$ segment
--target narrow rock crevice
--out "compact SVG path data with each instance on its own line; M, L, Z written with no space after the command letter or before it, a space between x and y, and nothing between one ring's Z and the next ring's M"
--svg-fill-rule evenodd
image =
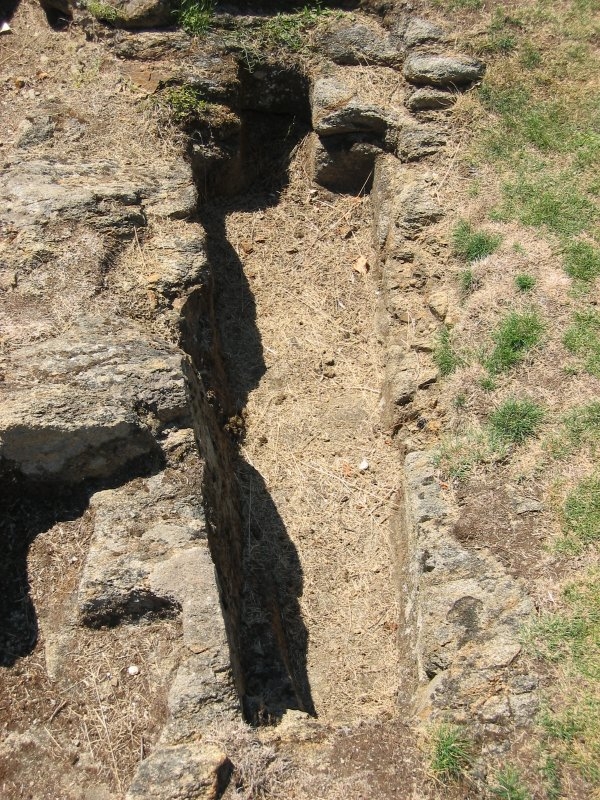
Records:
M193 291L182 310L181 345L189 357L185 370L195 432L204 461L203 495L209 544L216 570L231 653L233 675L247 721L262 725L279 720L288 708L315 714L306 668L307 633L297 600L302 591L302 569L298 555L260 473L241 456L240 445L244 436L244 411L249 392L257 386L266 370L253 295L234 246L227 239L225 223L227 215L241 208L259 213L261 209L276 204L287 179L286 165L290 154L306 133L309 112L307 79L301 74L269 63L263 71L242 70L240 124L234 139L218 149L228 157L213 159L193 143L201 137L191 131L190 157L199 193L198 217L207 235L206 248L209 271L204 284ZM271 92L264 82L282 81L286 91Z

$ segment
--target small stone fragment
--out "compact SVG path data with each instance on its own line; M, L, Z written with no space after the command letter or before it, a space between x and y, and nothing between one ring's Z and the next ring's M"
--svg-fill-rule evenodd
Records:
M484 75L485 65L480 60L465 56L446 56L413 54L406 59L403 70L404 76L408 82L420 85L428 85L449 87L454 86L463 86L479 80Z
M418 89L406 98L405 105L409 110L415 112L429 110L438 110L448 108L455 104L457 97L456 93L447 90L430 87L424 87Z
M543 510L543 506L541 502L532 498L524 498L522 499L517 499L515 503L515 513L520 515L527 513L538 513Z
M441 320L445 319L448 309L448 297L446 292L435 292L430 295L428 302L428 305L431 311Z

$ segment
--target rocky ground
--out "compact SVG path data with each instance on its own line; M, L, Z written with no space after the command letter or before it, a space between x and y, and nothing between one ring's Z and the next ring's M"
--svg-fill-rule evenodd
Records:
M540 666L523 651L522 634L537 600L523 564L535 563L547 581L555 562L540 555L533 520L540 502L519 486L486 495L487 483L463 498L441 472L434 452L448 413L436 350L440 329L462 324L463 308L449 267L448 226L456 217L451 191L462 133L452 109L484 75L485 64L453 46L453 32L426 7L418 15L400 4L279 16L246 8L219 8L210 32L195 37L175 26L168 2L53 3L22 0L0 40L2 207L0 214L0 458L3 560L0 635L0 786L7 799L286 797L488 797L499 765L511 761L533 770L532 725L539 705ZM446 721L469 730L469 758L446 785L431 770L431 733ZM491 506L521 550L485 534Z

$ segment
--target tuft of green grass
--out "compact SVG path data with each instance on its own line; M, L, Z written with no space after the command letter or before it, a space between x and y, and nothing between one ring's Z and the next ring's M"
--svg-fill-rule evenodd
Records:
M194 36L199 36L205 34L211 26L213 20L215 8L215 0L180 0L174 12L176 20L187 33Z
M600 472L580 483L566 498L563 509L563 515L565 534L568 542L573 543L578 550L577 545L585 546L600 540ZM600 663L597 674L600 679Z
M568 350L579 356L583 359L583 368L593 376L600 377L600 313L592 310L575 313L574 322L567 330L564 337L564 343Z
M210 105L202 96L199 89L188 84L184 84L170 89L166 92L165 99L172 113L175 120L180 123L190 122L201 114L207 111Z
M252 72L263 60L265 51L285 51L293 53L298 53L308 50L308 44L307 33L315 28L325 19L332 16L334 12L330 9L323 6L320 0L313 0L299 10L288 13L278 13L271 17L265 17L261 24L249 29L231 31L227 38L230 45L240 50L248 69Z
M520 274L515 277L515 285L518 290L522 292L526 292L530 291L535 287L536 281L534 277L528 274Z
M495 346L485 363L491 374L497 374L508 370L523 359L528 350L537 345L541 340L545 327L537 313L531 312L522 314L513 312L506 316L492 336Z
M569 275L577 280L587 283L591 282L600 275L600 250L587 242L577 241L567 245L564 250L564 258L566 271Z
M434 731L432 744L433 748L431 760L431 768L435 775L442 781L454 780L459 779L470 763L470 744L460 727L448 724L442 724Z
M461 220L453 231L453 244L455 253L464 260L470 263L488 256L496 251L500 244L501 240L500 236L487 233L483 231L475 231L467 221Z
M559 800L562 794L562 785L560 773L560 768L557 759L548 755L541 766L540 771L545 784L548 800Z
M539 50L529 42L526 41L522 43L519 60L520 64L526 69L531 70L540 66L542 62L542 56Z
M531 796L527 788L523 786L522 780L518 771L512 765L507 765L496 774L496 785L491 787L492 794L504 800L531 800Z
M502 404L490 415L489 426L492 437L508 443L520 444L530 437L534 436L544 417L544 411L540 406L530 400L519 400L509 399Z
M85 8L98 20L112 24L118 22L121 18L121 16L116 8L106 3L101 2L98 0L86 0L85 4Z
M464 297L470 294L478 288L479 282L471 269L467 269L460 272L459 277L459 285L461 293Z
M479 384L484 391L493 391L497 388L496 383L491 376L486 376L480 379Z
M433 359L442 377L448 376L464 363L453 348L449 329L445 326L441 328L433 354Z

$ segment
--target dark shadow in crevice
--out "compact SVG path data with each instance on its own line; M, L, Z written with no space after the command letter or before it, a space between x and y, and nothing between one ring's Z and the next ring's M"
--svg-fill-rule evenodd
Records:
M20 0L4 0L0 6L0 21L10 21L14 16L20 4Z
M307 671L308 632L302 618L299 601L303 591L303 573L300 559L260 473L240 457L236 466L236 475L240 489L242 516L245 526L242 654L241 660L246 682L244 702L244 717L255 724L268 724L281 719L286 709L299 709L316 717Z
M37 616L31 596L28 569L28 552L35 538L58 523L76 520L82 516L88 507L90 498L95 492L119 486L137 477L149 476L164 468L164 457L157 443L154 449L104 478L85 481L76 485L57 482L33 480L16 471L4 471L0 477L2 488L0 499L0 615L0 667L12 667L18 659L30 654L35 647L38 636Z

